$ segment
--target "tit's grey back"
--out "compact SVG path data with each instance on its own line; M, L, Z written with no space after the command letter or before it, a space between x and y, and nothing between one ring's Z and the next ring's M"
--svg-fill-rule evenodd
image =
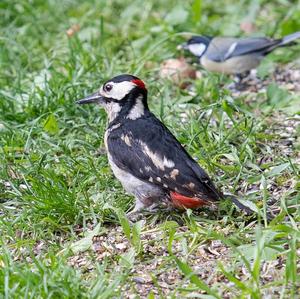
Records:
M250 38L240 38L220 37L216 37L211 41L205 54L207 58L216 62L222 62L230 58L244 55L249 54L256 54L262 56L268 53L275 45L279 44L281 40L274 40L262 37Z

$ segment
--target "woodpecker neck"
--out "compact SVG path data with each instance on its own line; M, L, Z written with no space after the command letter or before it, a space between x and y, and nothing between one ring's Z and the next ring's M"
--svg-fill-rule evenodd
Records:
M109 120L109 124L110 126L116 123L118 123L125 119L132 120L138 119L143 116L148 109L147 98L147 89L143 90L139 88L134 88L129 94L125 96L125 98L120 101L113 101L108 104L106 110L108 114Z

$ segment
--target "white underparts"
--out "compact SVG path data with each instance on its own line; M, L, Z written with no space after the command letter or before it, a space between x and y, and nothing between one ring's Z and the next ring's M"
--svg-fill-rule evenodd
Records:
M126 191L130 194L134 195L138 201L141 201L145 205L149 206L156 200L160 199L163 195L163 192L160 187L157 186L150 183L151 182L147 183L139 179L130 173L120 168L116 165L112 156L108 153L108 157L109 163L113 172L115 176L121 183Z
M108 116L110 122L114 120L118 115L121 110L121 105L118 103L114 102L110 102L104 105L104 109L105 109L108 115Z

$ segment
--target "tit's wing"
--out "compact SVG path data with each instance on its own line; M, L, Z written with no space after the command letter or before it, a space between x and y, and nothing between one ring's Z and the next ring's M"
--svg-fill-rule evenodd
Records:
M123 170L131 174L141 180L159 186L167 192L173 191L182 195L190 197L199 197L205 200L216 201L222 197L221 193L217 190L205 171L193 160L167 128L157 119L150 113L148 117L144 117L122 125L122 126L109 134L107 141L108 148L111 157L116 165Z
M268 53L278 44L280 44L281 40L274 40L267 38L262 37L252 38L237 38L215 37L211 42L205 54L209 59L217 62L221 62L226 60L230 58L244 55L249 54L253 54L264 55Z

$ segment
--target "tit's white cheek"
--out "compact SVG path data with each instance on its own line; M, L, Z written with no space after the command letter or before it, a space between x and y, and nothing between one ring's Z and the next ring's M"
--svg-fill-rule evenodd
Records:
M192 44L188 46L190 52L196 56L202 56L202 55L206 49L206 45L202 43L198 44Z

